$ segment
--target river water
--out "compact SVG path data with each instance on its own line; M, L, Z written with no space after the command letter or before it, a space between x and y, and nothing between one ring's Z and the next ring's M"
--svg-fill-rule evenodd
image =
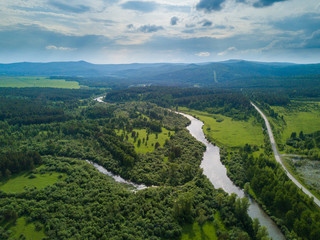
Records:
M192 122L187 128L191 134L193 136L199 141L206 145L206 151L204 154L203 159L200 166L203 170L203 172L208 178L214 186L216 188L221 188L225 191L230 194L235 192L240 198L245 196L244 192L231 181L227 175L227 171L224 165L221 163L220 158L219 148L208 142L202 130L203 122L189 115L182 113L178 113L188 118ZM277 240L286 239L278 227L273 221L254 200L250 199L250 205L248 211L249 216L253 219L254 218L258 218L261 224L262 225L267 227L269 235L272 239Z
M147 185L142 184L138 184L128 181L124 179L120 176L114 174L98 164L95 163L88 160L86 160L87 162L91 164L100 172L106 175L111 177L117 182L128 185L132 187L136 190L141 190L149 187L145 186Z

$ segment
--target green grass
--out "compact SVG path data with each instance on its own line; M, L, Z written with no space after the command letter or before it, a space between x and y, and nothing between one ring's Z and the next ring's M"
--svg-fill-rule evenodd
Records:
M136 142L134 142L134 138L131 137L131 133L128 133L128 142L133 144L135 147L136 152L138 153L147 154L145 153L154 151L156 142L160 142L159 143L162 148L163 144L164 146L165 140L170 138L169 133L170 132L170 136L174 134L174 131L170 131L166 129L162 127L162 132L158 134L158 138L156 138L156 134L155 133L151 133L149 134L149 138L146 146L145 144L147 137L147 133L146 129L132 129L139 134L139 136L136 140ZM123 132L123 130L116 130L116 133L120 136ZM138 142L140 138L141 140L141 144L142 145L138 146ZM144 144L143 142L143 137L145 140Z
M13 233L12 232L12 237L9 239L19 239L20 235L23 234L26 238L28 240L40 240L46 237L43 227L40 231L37 231L36 232L34 223L28 223L27 225L26 219L23 217L19 218L18 218L15 225L13 225L10 229Z
M282 115L287 125L283 127L283 131L281 135L282 141L285 143L288 138L290 137L292 132L296 132L298 135L301 130L306 134L312 133L316 131L320 130L320 106L317 111L317 109L312 107L307 106L311 104L314 104L314 102L311 103L305 102L306 107L302 109L298 109L294 110L283 107L272 107L272 109L280 115ZM269 118L274 126L279 126L275 120Z
M208 221L202 226L203 227L199 226L198 222L194 222L193 224L188 224L183 227L183 231L182 233L181 240L217 240L218 238L216 234L216 230L213 224L213 222L208 222Z
M255 122L254 118L251 118L247 121L235 121L228 117L218 114L210 114L206 112L198 111L180 107L179 110L181 111L197 117L205 124L203 128L205 134L210 141L215 142L219 145L220 144L230 147L238 147L243 146L247 143L251 145L255 145L259 146L264 144L264 138L262 128L259 124Z
M53 184L59 181L59 176L62 175L61 173L53 172L41 174L32 174L36 176L36 178L29 178L30 174L30 172L26 172L28 173L22 173L15 176L12 176L9 180L5 182L1 182L0 186L0 190L1 190L8 193L19 193L25 191L24 187L35 187L38 189L40 189L52 184Z
M305 134L309 134L320 130L320 102L308 101L292 101L291 105L284 107L276 106L272 106L272 109L281 116L282 116L286 123L287 124L283 124L281 120L268 117L273 126L273 132L278 134L276 139L278 143L285 144L287 139L290 138L292 132L296 132L298 136L301 130ZM294 170L290 163L289 157L283 157L284 161L283 162L289 171L299 182L313 193L316 197L320 198L319 192L317 192L317 187L311 185L313 182L317 183L317 173L315 174L317 167L310 167L303 170L303 167L298 167ZM290 147L286 146L280 153L285 153ZM314 163L306 160L309 165Z
M216 234L217 229L221 229L219 230L224 231L226 230L224 225L221 220L220 213L216 212L214 216L215 221L207 221L203 224L202 228L196 221L192 224L186 224L183 226L181 240L199 240L197 239L204 240L214 240L218 239L218 238Z
M45 77L0 77L0 87L14 87L18 88L31 87L43 87L58 88L75 89L79 89L80 87L78 82L74 81L66 81L62 79L49 79Z

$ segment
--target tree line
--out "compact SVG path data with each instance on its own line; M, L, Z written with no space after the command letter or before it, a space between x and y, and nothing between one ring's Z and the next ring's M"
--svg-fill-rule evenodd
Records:
M148 102L152 102L160 106L169 107L182 106L192 108L197 110L206 111L211 113L224 114L236 119L247 119L248 115L243 113L247 113L252 111L249 99L241 92L237 90L215 89L189 88L163 87L138 87L136 88L132 88L113 91L107 94L106 101L111 102L147 101Z
M12 174L16 174L22 171L31 170L38 166L42 163L42 159L39 153L35 151L30 151L26 152L12 152L0 153L0 179L6 178L8 179L10 178Z

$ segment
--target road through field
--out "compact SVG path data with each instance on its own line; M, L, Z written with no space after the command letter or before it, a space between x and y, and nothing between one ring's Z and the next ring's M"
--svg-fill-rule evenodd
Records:
M274 138L270 124L267 118L264 114L256 105L251 102L251 104L259 113L263 118L267 127L267 129L272 148L276 161L280 163L284 169L288 177L295 183L298 188L302 189L302 191L310 197L313 197L315 204L320 207L320 200L315 196L306 188L291 174L283 163L280 155L277 149L276 143Z

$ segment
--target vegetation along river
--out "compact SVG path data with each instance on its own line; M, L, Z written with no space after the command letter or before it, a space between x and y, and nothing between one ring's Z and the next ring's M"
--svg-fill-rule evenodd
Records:
M193 136L199 141L205 144L206 148L201 165L203 172L208 178L214 186L216 188L221 188L229 194L233 193L237 194L241 198L245 196L244 192L239 188L231 181L227 175L227 171L224 165L221 163L220 158L219 148L208 142L202 130L203 122L187 114L176 112L188 118L192 122L187 128L191 134ZM272 239L277 240L284 240L285 238L280 230L277 226L265 212L261 208L256 202L250 199L250 205L248 211L249 216L253 219L254 218L258 218L261 224L262 225L267 227L269 235ZM118 182L125 183L137 188L137 190L146 188L144 185L137 185L131 182L128 182L120 177L114 175L102 167L96 164L89 162L92 164L102 173L110 176L114 178ZM101 103L103 97L94 99Z
M224 165L221 163L220 158L219 148L208 142L202 130L203 122L191 116L186 114L180 113L181 114L189 119L191 123L187 128L191 134L193 136L199 141L205 144L206 148L201 165L203 172L209 179L215 188L221 188L225 191L230 194L235 193L240 197L245 197L244 191L239 188L231 181L227 175L227 171ZM262 209L256 202L250 199L250 205L248 211L249 216L253 219L254 218L258 218L261 224L267 227L269 234L274 240L278 240L285 239L285 237L277 226L272 220Z

